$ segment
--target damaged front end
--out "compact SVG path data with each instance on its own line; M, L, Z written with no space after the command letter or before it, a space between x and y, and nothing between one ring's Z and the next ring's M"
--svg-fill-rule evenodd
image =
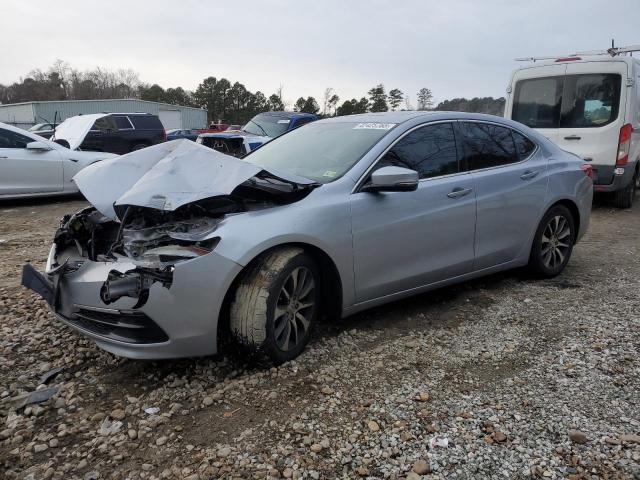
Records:
M191 337L187 352L194 355L213 353L216 346L204 341L203 329L209 329L215 341L215 322L227 288L241 269L238 264L214 252L222 238L218 232L222 224L233 216L295 202L306 196L316 185L311 182L299 183L250 166L232 164L231 180L227 177L208 191L201 189L189 193L175 178L173 182L149 168L134 183L134 187L117 193L118 198L110 200L104 192L88 191L86 182L80 179L79 186L93 205L71 215L63 216L55 236L43 275L28 264L24 266L22 284L42 296L49 304L59 319L93 338L105 349L130 357L153 358L184 356L184 347L177 346ZM119 345L149 346L169 341L176 344L174 351L134 353ZM178 189L177 194L157 186L166 180ZM206 175L196 169L191 174L202 180ZM208 155L221 155L206 148ZM91 178L97 184L106 180ZM179 167L164 165L174 171Z

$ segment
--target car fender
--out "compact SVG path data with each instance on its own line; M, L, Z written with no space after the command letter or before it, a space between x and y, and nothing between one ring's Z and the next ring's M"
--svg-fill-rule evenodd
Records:
M316 204L312 198L313 192L305 199L297 203L269 208L261 211L249 212L230 216L223 221L213 235L221 238L214 251L245 268L253 260L264 252L279 246L296 244L304 246L308 245L323 252L331 261L337 270L342 286L343 305L350 305L354 300L354 283L350 211L347 204L340 204L337 198L333 208L329 205Z

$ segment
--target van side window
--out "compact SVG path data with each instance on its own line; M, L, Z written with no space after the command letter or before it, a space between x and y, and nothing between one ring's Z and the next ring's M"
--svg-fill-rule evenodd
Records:
M398 166L417 171L420 179L456 173L459 171L457 151L453 128L449 122L440 124L430 125L412 131L398 141L376 165L376 168L387 166Z
M566 75L565 80L560 128L580 128L599 127L612 122L618 117L620 99L621 75L617 74L578 74L576 75Z
M516 131L512 131L519 159L523 160L530 156L533 151L534 151L536 146L533 142L523 135Z
M468 170L475 170L505 165L512 163L518 162L519 158L511 131L509 128L492 124L472 122L460 122L459 125L464 147L466 165Z
M512 119L524 124L532 128L558 128L561 107L563 84L563 77L560 76L556 77L546 77L521 80L516 83L513 104Z

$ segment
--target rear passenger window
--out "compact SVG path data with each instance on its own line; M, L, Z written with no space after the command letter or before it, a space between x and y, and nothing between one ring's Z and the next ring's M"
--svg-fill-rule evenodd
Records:
M535 144L530 140L526 137L518 132L512 131L513 136L515 143L519 159L523 160L530 156L535 149Z
M131 120L136 129L163 129L162 124L157 116L153 115L139 115L137 116L130 116L130 120Z
M455 173L459 171L456 146L453 128L450 123L439 124L426 126L413 131L398 141L394 147L378 162L377 167L390 166L399 166L417 171L421 179Z
M128 117L124 116L113 116L114 119L118 129L120 130L127 129L132 129L133 127Z
M466 164L469 170L475 170L505 165L519 161L514 141L511 133L511 129L497 125L471 122L460 122L460 129L464 146Z

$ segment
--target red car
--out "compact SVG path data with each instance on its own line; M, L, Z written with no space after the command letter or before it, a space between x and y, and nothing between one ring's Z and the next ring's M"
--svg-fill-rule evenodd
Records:
M203 133L216 133L223 132L227 130L229 126L229 124L220 123L216 124L215 123L211 123L208 128L195 130L198 134Z

